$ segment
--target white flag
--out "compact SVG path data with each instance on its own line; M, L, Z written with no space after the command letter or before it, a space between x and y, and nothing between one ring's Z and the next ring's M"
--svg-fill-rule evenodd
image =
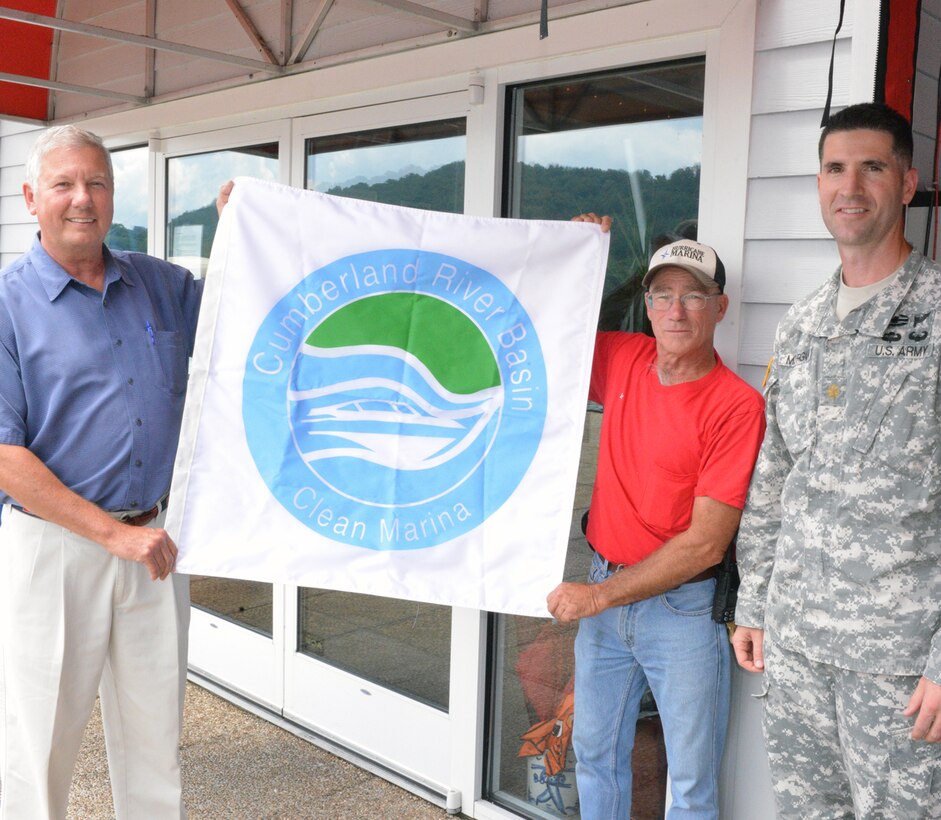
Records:
M209 265L167 521L180 550L177 567L182 572L327 588L526 615L546 615L545 596L562 578L577 473L593 344L609 241L596 226L579 223L479 218L416 210L330 196L239 178L221 218Z

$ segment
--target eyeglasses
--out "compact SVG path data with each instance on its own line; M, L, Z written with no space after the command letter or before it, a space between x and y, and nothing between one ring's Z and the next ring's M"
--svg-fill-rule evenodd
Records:
M673 305L677 298L685 311L700 311L704 310L709 300L721 294L706 294L699 292L690 292L677 297L670 293L659 292L655 293L647 292L645 296L645 301L648 307L655 311L668 311Z

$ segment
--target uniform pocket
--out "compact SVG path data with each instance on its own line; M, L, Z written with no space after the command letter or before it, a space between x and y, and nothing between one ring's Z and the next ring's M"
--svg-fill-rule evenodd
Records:
M766 392L768 396L776 393L776 418L778 429L790 455L795 459L812 445L815 431L814 422L816 415L816 388L813 377L812 359L808 358L798 363L781 369L776 379L768 384Z
M923 741L915 741L910 738L910 728L893 735L893 745L889 752L889 770L885 806L882 815L887 818L905 818L909 820L939 820L941 816L941 748L936 744L930 744Z
M880 462L889 468L890 474L923 482L929 468L937 458L939 429L933 408L935 404L935 381L928 376L934 371L925 360L887 362L879 375L878 385L870 386L864 407L850 408L850 417L859 419L853 447L856 451Z

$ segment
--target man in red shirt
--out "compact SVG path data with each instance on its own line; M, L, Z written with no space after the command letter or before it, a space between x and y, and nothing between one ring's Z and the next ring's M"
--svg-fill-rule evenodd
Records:
M646 308L655 334L599 333L596 344L589 398L604 406L598 466L587 536L596 551L588 583L561 583L548 597L548 609L559 622L580 621L576 645L574 744L582 820L629 817L631 796L631 753L640 702L648 685L655 697L663 726L671 781L671 816L718 817L718 773L725 741L729 707L729 648L724 627L711 620L715 570L736 530L765 427L762 396L723 365L713 347L715 329L727 310L724 267L712 247L682 239L656 251L644 279ZM576 218L610 228L610 219L588 214Z

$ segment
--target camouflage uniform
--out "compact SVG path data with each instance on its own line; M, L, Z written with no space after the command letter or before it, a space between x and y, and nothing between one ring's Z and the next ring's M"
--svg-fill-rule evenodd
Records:
M770 648L765 726L779 806L784 817L853 816L851 789L859 817L941 817L941 744L915 743L924 777L916 784L914 766L893 774L889 737L906 738L914 720L900 715L920 675L941 683L941 394L938 387L941 358L941 269L914 250L900 269L896 280L840 322L834 312L841 272L788 312L778 329L766 394L768 428L754 473L737 545L743 579L737 610L737 623L765 629ZM874 757L883 775L862 775L852 757ZM825 772L832 768L842 780L843 797L835 796ZM817 732L823 725L833 732L828 746ZM868 678L870 689L847 680ZM865 723L891 721L874 731Z

